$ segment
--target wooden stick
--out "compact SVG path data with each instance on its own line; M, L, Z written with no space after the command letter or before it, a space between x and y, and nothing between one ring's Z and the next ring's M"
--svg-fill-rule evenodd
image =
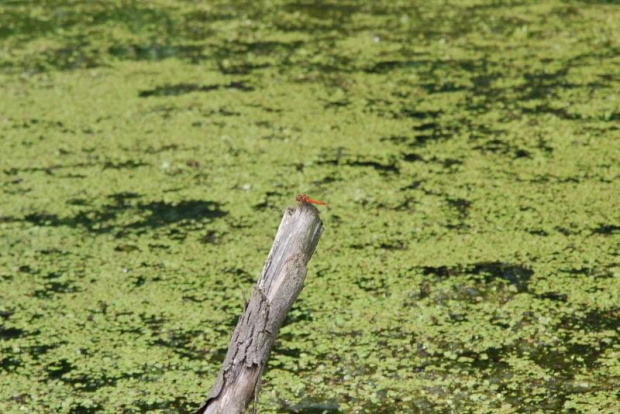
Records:
M246 304L244 312L232 334L227 354L220 373L205 402L194 414L242 414L253 400L257 400L260 379L279 329L292 305L302 289L307 271L307 264L312 256L323 231L323 227L317 210L312 204L302 203L296 207L291 207L286 210L258 282L253 288L250 299Z

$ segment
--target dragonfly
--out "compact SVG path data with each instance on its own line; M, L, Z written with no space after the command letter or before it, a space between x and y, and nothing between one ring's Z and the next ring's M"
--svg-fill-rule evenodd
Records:
M297 193L297 196L293 196L298 205L311 204L318 206L323 206L327 209L323 212L328 214L329 207L333 205L323 198L334 194L338 191L346 186L345 182L341 180L330 179L322 182L315 182L314 185L306 189L297 187L297 190L307 190L302 192ZM266 193L263 203L256 206L258 208L265 208L274 214L281 215L288 205L289 207L291 198L283 202L281 196L287 193L291 196L291 187L283 187L285 191L270 192ZM278 201L273 200L277 197Z
M324 206L325 208L329 207L328 203L322 198L327 194L333 194L333 188L329 189L323 189L320 192L318 188L314 188L314 192L309 194L316 193L316 196L311 197L307 192L299 193L294 198L298 205L310 204L318 206ZM271 212L270 214L281 216L287 206L291 206L290 202L288 203L285 202L269 203L269 196L279 196L281 193L272 193L267 195L267 198L261 207L265 208ZM328 209L324 213L328 214Z
M307 203L307 204L311 204L322 205L327 206L327 203L322 201L311 199L307 194L303 193L304 194L300 194L296 197L296 201L302 204Z

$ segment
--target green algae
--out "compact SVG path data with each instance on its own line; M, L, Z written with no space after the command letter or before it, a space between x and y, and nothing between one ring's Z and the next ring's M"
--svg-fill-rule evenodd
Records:
M0 412L15 413L36 408L44 412L190 412L199 405L224 359L228 338L270 247L283 208L302 190L330 202L323 214L326 229L310 267L307 284L282 329L262 385L260 407L263 412L612 412L618 403L620 294L618 180L620 160L620 63L619 8L611 2L548 1L368 2L133 2L55 2L4 2L0 7L0 146Z

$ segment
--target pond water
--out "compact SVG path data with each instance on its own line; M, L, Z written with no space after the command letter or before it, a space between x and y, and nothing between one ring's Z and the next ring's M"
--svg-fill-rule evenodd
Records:
M306 285L280 333L261 386L261 413L615 412L620 384L620 223L618 182L620 171L620 8L615 1L268 1L47 1L2 1L0 15L0 412L72 413L190 413L200 405L224 361L229 335L265 260L282 213L300 191L326 201L324 233L310 265Z

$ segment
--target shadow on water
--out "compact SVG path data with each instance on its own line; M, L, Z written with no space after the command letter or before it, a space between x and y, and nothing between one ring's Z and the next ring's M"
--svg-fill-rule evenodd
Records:
M320 400L307 398L295 404L284 404L283 408L285 413L298 414L319 414L342 413L336 401L330 400Z
M194 222L201 222L224 217L228 213L220 209L220 205L215 202L196 200L187 200L176 203L159 201L145 202L134 202L141 197L135 193L118 193L107 197L112 201L96 209L83 210L73 216L61 217L55 214L43 213L32 213L25 216L22 220L34 225L54 227L65 226L84 229L96 233L106 233L115 232L120 235L133 230L141 230L154 229L176 223L182 226L189 225ZM121 216L127 221L118 222Z
M159 86L153 89L141 91L139 93L139 97L145 98L149 97L176 96L194 92L209 92L222 89L226 89L231 90L236 89L245 92L249 92L254 90L254 88L244 82L232 82L223 85L219 84L208 85L188 84L182 84Z
M608 235L612 235L619 234L620 232L620 225L615 225L609 224L607 225L601 225L594 230L593 232L597 234Z
M502 281L508 284L516 287L518 292L526 292L528 283L533 274L533 271L524 266L500 262L483 262L471 265L448 267L450 266L428 267L423 267L423 275L433 275L438 278L443 279L455 276L468 275L474 276L474 279L481 281L487 285L495 281Z
M153 44L119 46L115 46L108 49L109 54L121 60L150 61L159 61L173 57L190 60L192 63L196 63L207 58L203 54L204 47L200 46L180 45L171 45L152 43Z
M22 335L26 332L22 330L17 328L7 328L2 325L1 327L0 325L0 339L3 340L8 340L17 338L22 336Z

